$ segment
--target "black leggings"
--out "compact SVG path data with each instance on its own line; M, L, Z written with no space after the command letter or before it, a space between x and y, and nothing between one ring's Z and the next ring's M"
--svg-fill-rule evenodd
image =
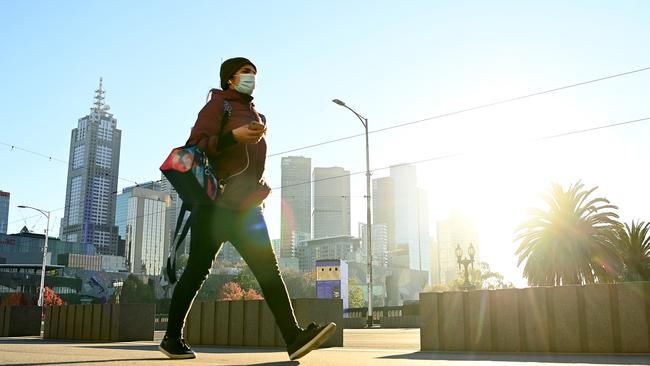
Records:
M171 301L166 335L173 337L181 336L184 323L192 303L201 286L207 277L213 261L223 243L228 240L238 251L249 266L259 283L265 299L287 344L292 342L300 329L296 320L291 303L274 254L263 215L260 208L244 211L232 210L211 206L201 208L193 213L192 231L189 257L187 265L174 290Z

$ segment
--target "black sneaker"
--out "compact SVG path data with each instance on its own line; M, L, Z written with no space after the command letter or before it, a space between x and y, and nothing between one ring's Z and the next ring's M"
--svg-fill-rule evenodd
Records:
M158 348L162 352L169 357L173 359L192 359L197 357L182 337L169 337L165 335Z
M300 332L292 343L287 347L287 351L291 360L295 360L304 356L311 351L318 348L321 345L333 334L336 328L336 324L331 322L325 324L319 325L315 323L311 323L308 327Z

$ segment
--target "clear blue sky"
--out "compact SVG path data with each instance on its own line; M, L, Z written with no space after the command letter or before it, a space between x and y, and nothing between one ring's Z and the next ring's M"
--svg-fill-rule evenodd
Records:
M650 66L650 2L644 1L437 1L218 2L214 1L173 2L151 1L82 2L8 1L0 2L0 143L13 145L67 161L70 132L89 109L101 75L108 101L123 133L120 168L120 187L159 178L158 166L171 147L183 144L208 89L217 85L220 60L240 55L252 59L260 69L255 104L269 118L269 154L363 132L362 126L352 114L330 102L338 97L367 117L373 130L503 99ZM514 144L531 138L650 116L650 70L496 107L371 134L371 169L459 152L473 152L467 156L418 164L419 184L430 191L431 234L435 236L435 223L457 207L474 215L481 230L482 259L517 283L521 283L513 252L512 233L526 205L537 204L536 197L554 180L565 186L580 179L619 206L622 218L650 220L647 187L650 121L536 143ZM57 235L64 202L67 165L0 144L0 189L11 192L10 233L25 225L41 233L46 223L31 212L15 208L19 203L53 211L52 233ZM365 169L363 138L357 138L291 153L311 157L314 166L341 166L355 173ZM365 220L364 177L356 174L352 180L353 227ZM279 237L279 188L269 200L267 215L272 236ZM280 186L280 155L268 158L267 175L273 187ZM374 173L375 178L389 174L383 169Z

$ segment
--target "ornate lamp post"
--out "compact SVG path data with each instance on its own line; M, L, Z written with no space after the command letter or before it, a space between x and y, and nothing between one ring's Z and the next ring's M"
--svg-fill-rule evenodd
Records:
M468 267L470 264L473 270L473 265L475 253L475 249L471 243L468 248L469 260L467 257L463 258L463 251L460 246L460 244L457 245L455 252L457 258L457 262L460 270L462 264L464 267L464 272L465 280L460 289L473 289L474 287L469 281Z

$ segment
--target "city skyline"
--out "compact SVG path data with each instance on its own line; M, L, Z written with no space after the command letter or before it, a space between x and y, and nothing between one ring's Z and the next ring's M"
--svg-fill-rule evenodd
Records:
M118 189L158 178L158 167L171 148L183 144L209 89L218 85L218 67L227 57L246 56L258 66L258 86L254 93L256 108L267 116L269 152L266 175L274 192L267 201L267 221L273 238L280 238L280 158L289 155L311 156L313 166L342 166L349 171L352 230L365 220L365 165L363 129L357 118L330 101L337 97L369 119L371 178L387 177L390 165L413 162L418 168L418 186L428 191L430 235L435 235L435 224L459 208L473 218L481 235L482 259L517 285L524 285L515 254L514 229L525 219L527 207L544 207L540 196L554 181L565 187L580 180L619 207L621 221L648 220L643 167L648 165L650 127L647 104L650 50L637 46L650 37L647 20L650 4L638 1L590 4L560 2L524 3L511 1L446 3L414 2L407 6L380 2L296 4L258 4L251 12L247 28L233 18L222 19L223 28L242 29L225 42L206 47L206 35L213 33L213 23L204 21L205 14L240 11L234 4L170 4L153 8L147 4L37 3L25 2L3 4L0 16L5 56L0 62L0 120L4 129L0 144L5 167L0 189L11 193L9 232L16 232L24 226L42 234L46 219L16 206L26 205L52 211L52 222L58 223L63 213L71 122L85 109L100 76L110 93L111 106L123 130ZM102 14L102 22L86 14Z

